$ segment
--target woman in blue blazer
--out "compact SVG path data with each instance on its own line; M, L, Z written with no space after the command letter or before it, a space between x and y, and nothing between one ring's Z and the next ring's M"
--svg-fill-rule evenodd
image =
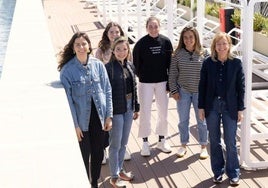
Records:
M214 174L214 183L222 183L222 176L225 171L230 180L230 185L238 185L240 172L236 142L237 123L242 120L242 111L245 109L244 104L245 82L241 60L233 57L230 52L232 43L231 38L225 33L221 32L216 34L212 42L211 49L211 56L204 60L201 70L199 86L199 102L198 100L199 116L203 121L206 117L207 126L209 133L212 170ZM221 129L220 131L221 122L223 126L224 140L226 147L226 162L224 159L221 143Z

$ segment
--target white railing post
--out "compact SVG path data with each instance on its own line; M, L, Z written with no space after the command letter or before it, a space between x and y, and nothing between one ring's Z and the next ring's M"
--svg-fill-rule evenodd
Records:
M197 30L198 30L201 41L200 41L203 45L203 35L204 23L205 7L205 0L198 0L197 3Z
M194 16L193 14L194 10L193 12L194 8L194 2L195 4L194 0L191 0L191 9L190 16L190 20L192 20Z
M124 18L122 23L123 25L124 32L127 33L128 29L128 25L129 27L128 22L128 5L127 1L124 1L124 8L125 6L124 11Z
M172 43L174 42L173 39L173 10L174 0L165 0L165 2L167 9L167 34L169 38L172 42Z
M251 106L252 84L252 63L253 33L253 7L248 6L247 4L247 0L242 0L244 1L241 1L243 7L243 11L241 11L241 27L243 31L242 36L243 45L242 46L242 51L247 53L242 53L242 58L243 66L245 74L245 102L246 110L244 110L244 117L243 121L241 125L241 136L240 159L240 163L245 165L249 163L250 143L251 139L250 136ZM246 30L242 28L247 28Z
M253 58L253 28L254 6L255 4L261 2L268 2L268 0L261 0L249 1L245 0L241 2L244 8L241 17L242 19L241 24L243 32L242 37L243 44L242 46L243 50L243 54L242 58L245 75L245 81L246 85L245 92L245 103L246 109L244 112L244 119L241 126L241 146L240 159L242 163L242 167L251 169L266 168L268 167L268 161L252 161L250 158L250 144L252 140L256 140L256 136L252 134L251 127L251 112L252 84L252 80ZM261 132L260 135L261 138Z
M106 16L107 18L106 10L106 6L104 2L103 5L103 17L102 15L103 19L103 24L106 28L107 23L107 19ZM99 0L98 0L98 4L99 4Z
M137 32L138 30L137 35L137 42L142 36L142 9L141 5L142 1L141 3L142 0L137 0Z
M119 25L123 26L122 19L122 0L118 0L119 5L116 7L118 7L118 11L117 18Z

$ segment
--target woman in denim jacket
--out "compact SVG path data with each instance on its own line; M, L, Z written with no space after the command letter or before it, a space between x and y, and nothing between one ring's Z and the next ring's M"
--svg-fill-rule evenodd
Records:
M113 108L113 127L110 133L109 160L109 164L110 168L111 178L110 182L114 188L125 187L125 184L121 180L129 181L133 179L133 174L129 172L127 174L123 169L124 157L129 136L133 119L137 119L138 117L139 105L137 101L137 92L136 85L135 76L132 64L128 60L130 52L129 44L126 37L120 37L114 40L112 47L112 54L111 59L109 63L105 65L107 70L112 88Z
M74 34L70 41L64 48L60 55L61 58L59 62L58 69L60 72L60 80L64 87L67 96L73 120L83 159L86 169L87 175L91 175L90 179L92 187L98 187L98 180L100 176L101 164L103 157L103 150L105 131L109 131L112 126L112 115L113 111L112 106L112 98L111 87L107 73L102 62L97 59L90 56L92 50L89 38L86 33L79 32ZM89 173L89 155L91 158L91 165L90 167L91 173Z

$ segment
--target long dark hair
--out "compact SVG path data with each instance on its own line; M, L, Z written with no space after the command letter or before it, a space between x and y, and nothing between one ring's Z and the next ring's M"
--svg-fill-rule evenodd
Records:
M102 38L99 43L98 46L101 50L103 53L109 49L111 48L111 46L110 41L108 37L108 32L110 29L110 28L114 26L114 27L118 27L120 32L120 36L124 36L124 33L121 27L118 23L114 22L110 22L106 27L103 33Z
M65 64L69 61L75 56L74 49L74 43L76 39L82 37L87 41L89 45L88 54L91 54L92 50L91 43L89 38L87 34L83 32L78 32L74 34L68 43L60 53L59 51L59 55L60 59L58 63L58 67L57 68L59 72Z

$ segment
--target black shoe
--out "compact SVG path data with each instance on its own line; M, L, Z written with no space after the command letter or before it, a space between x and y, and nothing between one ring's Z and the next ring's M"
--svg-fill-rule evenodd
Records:
M214 183L218 184L222 183L222 179L223 179L222 175L218 175L220 176L214 176L213 181Z
M235 186L239 185L240 181L239 177L235 178L230 179L230 185Z

